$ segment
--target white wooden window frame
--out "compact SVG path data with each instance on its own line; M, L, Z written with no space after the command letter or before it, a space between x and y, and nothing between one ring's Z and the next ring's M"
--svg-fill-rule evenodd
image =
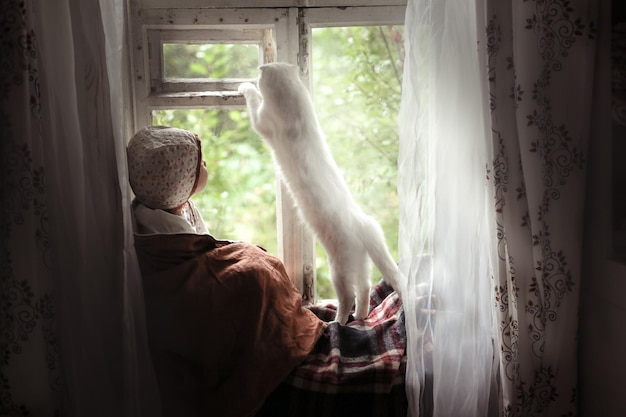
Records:
M265 63L274 61L273 45L274 45L272 28L262 28L255 29L251 28L241 29L236 28L222 29L211 28L207 29L198 28L190 29L153 28L146 29L148 46L150 83L150 94L175 94L207 91L220 92L231 92L236 91L239 84L250 80L244 79L195 79L167 78L164 73L165 57L163 56L164 44L168 43L191 44L207 44L224 42L225 39L234 44L241 43L258 45L259 51L259 62Z
M236 8L225 7L193 8L194 0L179 0L178 8L167 8L169 0L144 0L132 2L130 10L132 54L133 131L150 124L152 110L167 109L245 107L245 100L237 91L237 85L249 79L216 79L168 80L163 75L163 42L185 43L218 42L259 44L260 62L284 61L299 65L303 80L310 85L310 54L312 29L322 27L404 24L405 7L402 0L397 0L400 5L374 5L375 0L360 0L365 6L344 6L355 2L338 1L339 7L298 7ZM283 184L277 179L277 219L279 256L284 262L287 272L307 301L315 302L315 239L299 220L292 201ZM318 3L325 6L333 3L329 0L305 2L311 4ZM300 3L296 1L276 1L281 4ZM234 6L236 2L226 0L227 6Z

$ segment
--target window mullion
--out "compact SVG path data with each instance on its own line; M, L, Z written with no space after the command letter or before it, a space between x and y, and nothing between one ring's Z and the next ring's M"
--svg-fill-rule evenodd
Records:
M315 242L312 233L302 222L299 218L292 199L287 189L280 179L277 179L277 220L279 239L279 254L285 265L287 272L301 292L304 300L315 302ZM289 8L287 24L276 29L277 60L297 64L302 40L300 36L300 28L297 8ZM308 83L308 79L304 81Z

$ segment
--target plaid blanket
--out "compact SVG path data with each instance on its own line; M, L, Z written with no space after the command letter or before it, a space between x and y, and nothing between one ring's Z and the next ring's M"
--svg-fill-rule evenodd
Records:
M404 313L401 300L385 282L381 281L372 291L370 297L370 313L367 319L360 321L349 321L344 327L332 321L335 315L335 306L307 306L321 319L330 323L310 354L268 398L257 416L341 417L377 417L406 416L407 407L404 380L406 366Z

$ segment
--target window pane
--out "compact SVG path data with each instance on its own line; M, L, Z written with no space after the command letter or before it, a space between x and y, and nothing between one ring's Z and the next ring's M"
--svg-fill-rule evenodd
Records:
M276 201L274 170L268 148L252 130L247 117L242 110L191 109L187 110L163 110L153 111L152 125L166 125L189 130L198 134L201 139L203 158L207 163L209 176L206 188L192 199L202 213L210 233L218 239L240 240L260 245L273 254L277 254Z
M163 47L164 67L164 76L171 79L192 78L211 78L215 79L224 78L254 78L258 75L259 57L259 47L255 44L201 44L179 43L164 43Z
M370 26L360 27L318 28L313 30L312 57L313 96L319 119L334 157L342 171L355 198L365 212L373 216L381 223L392 255L397 260L398 221L397 174L397 162L399 143L397 120L401 95L401 79L404 56L402 26ZM317 298L336 298L330 280L326 254L318 244L317 253ZM372 277L375 283L381 278L380 272L376 269Z

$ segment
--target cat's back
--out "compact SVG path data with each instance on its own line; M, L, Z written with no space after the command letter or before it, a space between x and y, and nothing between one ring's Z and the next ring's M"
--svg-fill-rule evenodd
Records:
M333 158L327 145L325 137L317 118L310 95L306 87L301 81L297 66L285 63L273 63L260 66L261 74L259 81L259 87L264 98L264 117L274 119L274 138L267 138L273 150L281 165L285 165L284 170L293 167L302 167L304 171L336 169Z
M266 116L276 119L274 137L268 140L283 176L302 210L322 206L329 210L336 205L330 203L339 203L336 207L344 209L354 205L350 191L333 157L316 115L310 95L306 87L301 81L297 66L285 63L272 63L260 67L261 71L259 86L265 101Z

